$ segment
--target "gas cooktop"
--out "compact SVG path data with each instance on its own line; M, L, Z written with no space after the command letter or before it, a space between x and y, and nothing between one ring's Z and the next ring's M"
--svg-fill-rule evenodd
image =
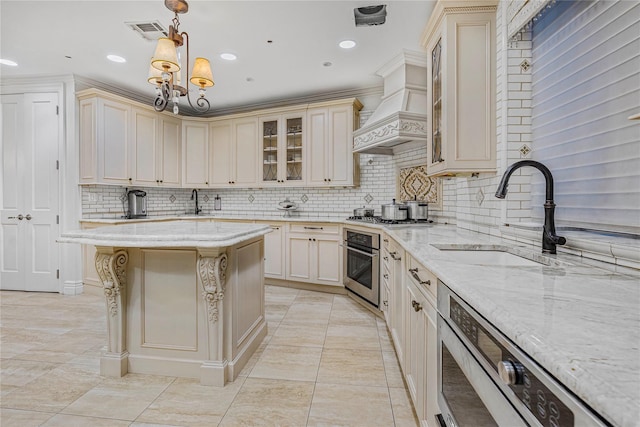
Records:
M384 219L380 216L350 216L347 220L372 224L377 224L387 226L394 226L401 225L405 226L410 225L427 225L433 222L429 220L414 220L410 219L402 220L392 220Z

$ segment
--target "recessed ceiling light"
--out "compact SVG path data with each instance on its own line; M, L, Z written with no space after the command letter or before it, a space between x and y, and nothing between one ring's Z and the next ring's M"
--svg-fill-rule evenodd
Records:
M251 77L247 77L246 80L248 82L253 82L254 80L255 79Z
M109 54L111 55L107 55L107 59L108 59L113 62L121 63L125 63L126 61L126 59L120 56Z
M332 62L326 61L328 62L324 62L322 65L325 67L329 67L333 65Z
M344 49L350 49L356 46L356 42L352 40L344 40L339 43L339 46Z
M236 60L237 58L237 56L231 53L223 53L219 56L223 59L230 61Z
M11 60L5 59L0 59L0 64L11 66L16 66L19 65L15 62Z

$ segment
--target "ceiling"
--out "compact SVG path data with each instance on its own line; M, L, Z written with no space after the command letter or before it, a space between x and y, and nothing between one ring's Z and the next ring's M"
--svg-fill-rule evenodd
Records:
M420 35L436 1L216 1L190 0L188 13L180 15L180 31L186 31L190 38L190 62L198 55L210 59L216 85L206 91L213 111L321 95L326 93L380 87L383 79L375 74L378 68L406 49L421 52ZM155 94L154 86L146 82L150 60L155 48L155 42L146 40L124 22L159 21L167 30L174 14L165 7L163 0L125 1L17 1L1 0L0 5L0 58L13 60L18 63L17 67L1 65L1 78L70 74L97 81L151 101ZM387 4L386 23L378 26L355 27L354 8L378 4ZM346 39L356 40L357 46L348 50L339 48L337 43ZM115 63L105 59L109 53L125 57L127 63ZM219 57L224 51L237 55L236 61L225 61ZM192 99L198 92L191 85Z

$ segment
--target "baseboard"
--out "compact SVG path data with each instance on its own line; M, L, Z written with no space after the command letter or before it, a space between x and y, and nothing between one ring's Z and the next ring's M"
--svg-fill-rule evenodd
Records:
M310 283L293 281L278 279L269 278L265 278L265 284L270 285L304 290L308 290L327 293L346 295L348 291L342 285L338 286L315 284Z
M83 293L84 291L83 281L65 281L63 284L62 294L65 295L78 295Z

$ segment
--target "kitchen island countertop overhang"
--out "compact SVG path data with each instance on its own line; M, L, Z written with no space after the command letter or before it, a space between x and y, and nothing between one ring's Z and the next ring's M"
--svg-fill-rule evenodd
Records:
M264 235L272 231L268 225L239 223L204 223L192 221L177 221L169 223L137 223L66 232L61 235L59 242L96 245L95 265L104 290L107 312L107 350L100 359L100 371L102 375L120 377L129 372L197 378L205 385L223 386L236 378L267 333L264 298Z

